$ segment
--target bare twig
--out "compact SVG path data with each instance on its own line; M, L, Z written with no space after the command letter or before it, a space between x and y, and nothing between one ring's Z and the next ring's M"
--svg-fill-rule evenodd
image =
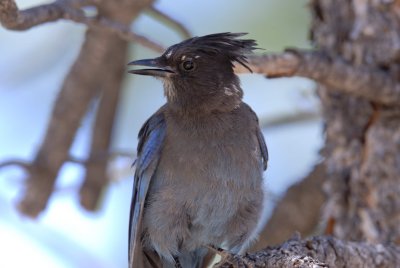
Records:
M165 48L144 36L133 33L129 27L121 23L99 15L95 17L87 17L82 10L78 9L69 5L68 1L57 1L53 3L42 5L24 10L19 10L14 0L2 0L0 3L0 23L6 28L12 30L26 30L35 26L61 19L65 19L85 24L89 27L97 29L101 28L117 34L121 38L125 40L135 42L158 52L163 52Z
M118 157L127 157L133 159L135 159L136 155L135 153L127 151L114 151L109 154L110 156L109 158L110 160Z
M177 21L173 18L167 14L166 14L162 11L158 9L153 6L152 5L149 9L149 10L151 13L149 14L154 14L155 17L163 21L167 24L171 25L171 27L177 30L182 36L182 37L186 39L191 37L191 35L187 28L181 23Z
M277 117L276 117L269 119L264 118L260 118L260 127L263 128L267 128L279 126L294 123L306 122L308 121L315 120L321 117L321 116L318 111L300 111L300 112L293 114L284 115Z
M130 28L123 24L109 19L105 17L91 18L79 16L72 16L70 19L74 21L83 23L93 28L100 28L105 29L118 35L123 40L135 42L143 46L153 50L160 53L164 52L165 48L159 44L155 42L144 36L137 34L133 33Z
M24 169L29 170L31 164L28 162L23 160L17 159L10 159L0 163L0 169L5 168L11 166L18 166Z
M68 162L76 164L85 165L89 162L94 161L99 161L99 159L105 160L108 161L112 160L118 157L127 157L133 159L136 157L135 153L124 151L116 151L110 152L104 151L106 152L99 152L96 154L92 154L90 158L86 160L72 156L69 156L66 162ZM33 164L30 162L25 160L19 159L8 159L8 160L1 162L0 163L0 169L5 168L11 166L19 166L23 168L28 169Z
M19 166L27 170L29 170L33 164L28 161L19 159L10 159L3 162L0 162L0 169L5 168L9 166ZM78 164L85 165L87 161L82 159L77 158L72 156L71 156L65 161L68 162ZM114 154L110 154L110 158L113 157L115 157L115 155L120 155L117 153L112 153ZM122 154L125 155L125 153Z
M398 105L400 102L400 83L382 70L371 68L367 66L357 67L347 63L338 58L332 59L320 52L290 50L279 54L270 54L249 57L249 65L255 73L265 74L268 77L281 77L300 76L309 78L326 85L335 90L347 93L367 99L373 102L389 105ZM237 63L235 71L239 73L249 72L242 66Z

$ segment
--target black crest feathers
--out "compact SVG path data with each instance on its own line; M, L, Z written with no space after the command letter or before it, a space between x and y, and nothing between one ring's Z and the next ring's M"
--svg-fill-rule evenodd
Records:
M236 61L252 72L251 68L246 64L248 63L246 55L252 53L253 50L257 49L257 44L255 40L249 39L238 39L238 38L247 34L248 33L234 33L227 32L223 33L219 33L207 35L199 37L194 37L190 39L184 41L177 46L188 46L204 52L208 54L221 54L225 56L230 60L232 64Z

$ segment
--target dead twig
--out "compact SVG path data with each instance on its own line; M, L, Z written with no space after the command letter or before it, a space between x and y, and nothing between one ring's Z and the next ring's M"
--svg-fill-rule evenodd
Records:
M191 35L187 28L181 23L176 20L169 15L158 9L153 6L152 5L149 9L151 15L152 15L156 18L165 22L166 24L171 26L171 28L176 29L177 33L178 31L184 39L187 39L191 37Z

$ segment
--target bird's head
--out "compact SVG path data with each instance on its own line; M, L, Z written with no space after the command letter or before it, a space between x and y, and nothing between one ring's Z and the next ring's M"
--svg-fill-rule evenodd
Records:
M151 68L132 70L128 73L154 76L163 80L165 92L169 103L173 104L177 107L205 107L209 110L231 104L236 106L241 100L243 94L237 77L234 73L233 68L235 62L240 63L251 71L247 64L246 55L252 52L256 47L256 41L249 39L238 39L245 33L218 33L189 39L170 47L159 57L152 59L139 60L130 62L129 65L147 66Z

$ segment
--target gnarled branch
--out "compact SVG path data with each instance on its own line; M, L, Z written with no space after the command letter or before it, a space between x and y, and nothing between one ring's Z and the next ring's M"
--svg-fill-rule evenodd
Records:
M47 22L52 22L61 19L65 19L84 24L91 28L106 30L116 34L121 38L127 41L135 42L158 52L164 52L164 47L142 35L136 34L131 31L130 27L124 24L100 15L93 17L89 17L80 9L76 9L77 5L74 1L73 6L69 4L69 1L56 1L53 3L38 6L24 10L19 10L14 0L2 0L0 3L0 21L3 26L8 29L22 31ZM82 0L82 5L92 3L91 1L86 2Z
M89 104L96 96L101 95L104 78L111 72L122 72L123 65L120 61L118 69L112 65L106 64L113 57L115 50L122 48L117 45L122 41L117 37L129 32L129 36L134 36L128 28L122 28L133 20L144 9L151 5L154 1L150 0L135 1L127 8L114 2L98 2L98 15L94 18L86 17L82 10L69 6L70 1L59 1L23 11L19 11L14 1L10 0L0 1L0 21L9 28L22 30L47 21L53 21L60 18L64 18L84 23L90 26L87 32L86 38L78 58L65 78L64 83L56 101L44 140L33 162L29 167L29 176L26 182L26 189L18 205L21 212L27 216L36 217L46 206L54 187L55 180L62 165L68 161L69 150L76 132Z
M302 240L297 236L278 246L270 247L253 254L247 254L243 257L239 256L229 256L215 267L224 268L260 267L279 268L296 268L300 267L305 268L330 267L340 268L349 267L355 268L370 267L378 267L383 268L400 267L400 247L393 245L369 244L361 242L345 242L332 237L320 236Z
M266 75L268 77L281 77L300 76L309 78L326 85L335 90L347 93L367 99L373 102L388 105L398 105L400 102L400 83L384 71L366 66L354 66L346 62L339 58L332 59L322 52L314 51L301 51L289 50L279 54L270 54L249 57L249 65L254 72ZM237 63L235 71L239 73L249 72L242 66Z

